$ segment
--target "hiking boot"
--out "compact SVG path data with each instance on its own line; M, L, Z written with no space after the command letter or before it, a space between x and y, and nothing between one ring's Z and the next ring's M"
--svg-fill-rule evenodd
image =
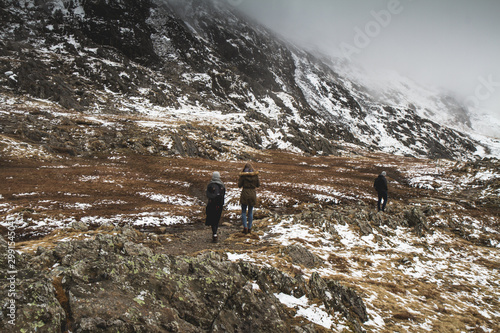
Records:
M250 234L251 232L251 228L248 228L247 233Z
M215 234L214 233L212 240L213 243L217 243L218 239L218 236Z
M243 234L248 234L249 230L247 227L244 227L243 232Z

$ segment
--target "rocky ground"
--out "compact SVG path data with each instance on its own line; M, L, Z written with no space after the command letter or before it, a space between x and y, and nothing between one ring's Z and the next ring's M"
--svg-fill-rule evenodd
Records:
M1 185L0 201L2 298L0 329L21 332L41 331L102 332L324 332L328 331L349 332L494 332L499 330L500 227L498 221L499 162L495 158L466 163L396 156L366 151L347 145L338 148L337 156L309 156L278 151L245 151L245 159L235 156L217 161L205 158L139 153L132 148L116 149L106 156L98 153L77 155L52 149L43 144L4 134L2 138ZM259 170L262 184L258 191L260 202L252 235L243 235L239 224L237 174L248 159ZM204 189L213 172L219 170L228 188L225 212L221 223L219 243L212 243L209 229L203 225ZM387 170L391 197L387 213L377 213L372 185L374 177L382 170ZM15 308L15 322L9 316L11 303Z

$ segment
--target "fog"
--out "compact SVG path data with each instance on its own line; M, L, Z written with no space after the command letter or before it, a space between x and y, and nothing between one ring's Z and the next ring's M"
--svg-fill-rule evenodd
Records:
M496 0L309 0L226 0L286 38L296 43L315 48L329 55L344 57L369 69L387 69L394 70L424 85L440 87L456 94L470 107L478 112L486 112L500 120L500 8L500 1Z

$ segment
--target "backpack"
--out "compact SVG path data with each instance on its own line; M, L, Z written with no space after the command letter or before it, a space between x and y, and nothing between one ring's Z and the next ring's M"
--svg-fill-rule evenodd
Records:
M225 190L224 189L220 184L215 183L211 183L207 186L207 190L206 193L209 200L209 202L213 202L217 204L219 204L223 201L224 197Z

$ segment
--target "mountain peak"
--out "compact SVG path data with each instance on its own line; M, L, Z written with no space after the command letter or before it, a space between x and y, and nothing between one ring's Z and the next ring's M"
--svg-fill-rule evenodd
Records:
M381 84L347 74L349 68L334 66L321 58L286 42L250 20L223 1L130 0L118 2L70 1L51 1L38 6L36 2L10 0L3 2L3 19L8 23L0 31L2 37L1 52L4 56L1 72L13 74L0 80L0 92L51 100L66 108L85 113L102 114L121 112L169 118L188 109L195 119L198 113L220 113L244 117L238 130L231 124L220 124L227 134L255 148L292 147L307 153L328 154L335 151L337 142L346 142L392 153L439 158L470 158L481 144L447 125L459 123L465 127L470 125L466 112L454 100L447 98L434 98L431 92L417 89L403 78L390 79L387 85L375 93L373 86L380 88ZM252 128L251 135L246 134L245 125ZM442 119L443 114L452 115Z

